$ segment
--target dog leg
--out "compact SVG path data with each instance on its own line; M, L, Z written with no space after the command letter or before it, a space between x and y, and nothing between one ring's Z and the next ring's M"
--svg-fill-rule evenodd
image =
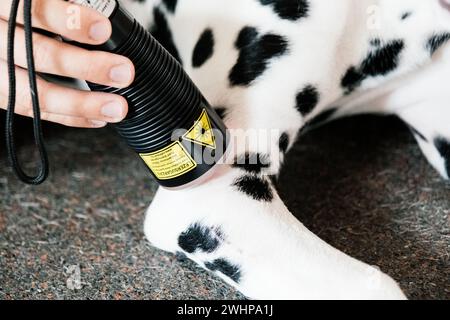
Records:
M267 177L257 171L223 165L213 179L202 186L182 191L159 190L148 211L145 223L145 234L153 245L168 252L184 254L204 268L214 273L247 296L256 299L405 299L404 295L395 282L376 268L358 261L333 248L321 240L304 227L289 211L283 203Z
M446 49L441 52L439 57L436 57L436 62L426 70L412 83L404 87L396 93L398 99L406 99L414 101L409 107L397 110L396 114L408 124L424 154L430 163L441 175L445 179L450 179L450 92L448 87L450 72L450 45Z
M430 163L440 174L445 180L450 180L450 115L449 100L438 99L421 103L416 106L403 111L399 115L410 127L412 132L424 154Z

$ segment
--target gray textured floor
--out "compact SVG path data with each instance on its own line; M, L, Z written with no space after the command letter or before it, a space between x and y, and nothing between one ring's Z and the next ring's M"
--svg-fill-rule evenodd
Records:
M8 298L143 299L172 299L176 298L199 299L242 298L219 280L200 270L192 264L149 247L143 238L142 227L143 214L155 191L155 186L142 166L110 130L96 131L50 128L48 141L52 167L51 179L44 185L36 188L20 185L5 167L4 145L0 157L0 299ZM417 299L450 299L450 186L444 183L426 163L405 128L395 121L372 118L361 118L333 124L302 138L291 153L279 182L281 192L293 212L311 229L336 247L371 264L376 264L400 282L409 297ZM71 275L71 266L79 266L81 270L82 289L70 290L66 282ZM26 146L23 155L29 155L31 148Z

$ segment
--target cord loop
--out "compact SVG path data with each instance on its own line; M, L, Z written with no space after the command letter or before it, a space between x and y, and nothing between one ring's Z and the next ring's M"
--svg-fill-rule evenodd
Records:
M11 5L10 18L8 22L7 57L7 62L9 82L9 93L6 120L6 145L8 152L10 162L15 173L22 182L32 185L38 185L42 183L47 179L49 172L49 163L44 141L42 130L40 109L35 68L33 53L33 37L31 5L32 0L24 0L24 22L25 40L29 82L32 102L33 114L33 126L34 136L39 154L40 158L40 167L36 176L30 176L25 173L18 158L14 134L14 117L16 102L16 75L14 55L15 32L17 24L18 9L20 0L13 0Z

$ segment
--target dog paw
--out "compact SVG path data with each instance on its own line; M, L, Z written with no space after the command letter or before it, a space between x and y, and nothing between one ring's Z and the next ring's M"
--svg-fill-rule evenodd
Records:
M367 272L368 276L364 285L362 286L368 289L362 294L360 299L367 300L406 300L407 298L396 281L389 276L382 272L376 267L369 266Z

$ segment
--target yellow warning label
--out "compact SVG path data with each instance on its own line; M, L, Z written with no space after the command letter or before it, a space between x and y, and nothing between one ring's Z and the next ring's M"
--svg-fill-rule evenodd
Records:
M177 141L169 146L159 151L147 154L140 154L141 157L159 180L167 180L176 178L196 168L197 164L179 141Z
M191 129L183 136L183 139L196 143L209 148L216 149L216 145L215 138L209 117L207 113L206 109L204 109L199 119L195 123Z

